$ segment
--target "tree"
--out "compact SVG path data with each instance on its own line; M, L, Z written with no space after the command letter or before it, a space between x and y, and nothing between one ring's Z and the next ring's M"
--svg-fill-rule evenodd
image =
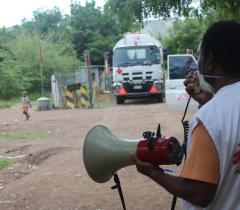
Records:
M203 0L200 5L201 11L197 12L204 17L206 17L211 16L211 17L215 16L215 20L226 19L228 19L239 20L240 16L240 1L238 0Z
M173 14L177 15L178 16L187 16L191 7L190 6L192 0L170 0L172 1L167 0L163 0L159 1L155 0L121 0L107 0L106 3L105 8L107 8L113 12L113 14L117 15L121 21L122 20L123 20L131 22L142 22L144 19L154 17L156 18L161 17L166 18L164 17L169 17Z
M164 18L172 16L182 17L180 16L188 17L192 15L199 17L205 17L214 13L219 15L219 17L227 17L232 19L239 20L240 14L240 0L197 0L160 0L162 1L154 0L106 0L106 7L110 9L116 15L122 20L127 20L135 22L141 22L145 19L154 17L155 18ZM126 19L124 18L126 15Z
M85 6L82 6L78 3L71 3L71 25L72 37L73 43L77 52L78 58L83 59L85 51L89 51L91 55L92 60L92 64L98 65L103 64L104 60L103 58L104 52L111 50L114 44L117 40L121 31L114 20L107 14L103 13L100 8L95 8L95 1L87 2Z
M8 42L13 38L10 33L7 32L6 28L2 28L1 30L0 28L0 62L4 61L4 59L8 59L7 58L12 56L13 55L10 49L9 50Z
M104 13L107 14L110 19L112 19L116 23L118 27L123 33L128 32L139 30L141 26L141 23L143 19L143 14L142 1L138 1L134 0L131 1L127 0L120 0L122 1L114 0L108 0L104 6Z
M48 40L48 38L41 39L40 35L35 33L30 32L20 27L15 27L11 33L13 37L8 43L8 48L11 53L11 56L7 57L0 64L0 71L1 75L0 80L0 94L2 98L10 98L19 94L22 90L26 90L30 92L36 91L40 91L40 86L41 82L39 66L40 62L40 55L39 46L40 40L42 41L43 51L43 59L44 79L45 87L50 88L50 79L55 70L61 70L63 71L75 69L79 62L76 58L75 52L71 43L65 42L65 44L59 43L54 43Z
M175 21L173 27L170 32L169 36L165 37L164 37L160 40L162 41L164 46L168 49L168 53L171 54L178 54L176 53L182 54L186 53L186 49L188 48L192 49L195 53L197 52L197 48L200 42L204 29L198 19L187 19L185 20L179 20Z
M4 28L2 29L0 29L0 98L11 98L11 96L14 92L14 96L15 94L16 86L13 84L15 84L15 80L13 79L14 75L14 72L8 70L13 68L13 61L15 58L11 48L10 49L9 43L13 38L9 32Z
M30 31L34 31L40 34L46 34L51 31L54 31L60 27L63 21L63 16L59 8L57 7L52 8L54 9L48 10L40 9L33 11L33 16L32 20L28 21L29 20L24 19L22 25L24 27Z

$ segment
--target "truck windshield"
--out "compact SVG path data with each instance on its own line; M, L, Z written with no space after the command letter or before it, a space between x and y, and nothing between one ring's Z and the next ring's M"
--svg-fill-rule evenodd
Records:
M197 70L198 68L198 66L196 62L193 58L194 57L190 56L186 55L187 56L169 56L168 63L169 61L169 79L185 79L186 75L190 72L189 71Z
M160 51L158 47L156 46L136 46L132 47L128 47L118 48L114 51L113 58L113 66L116 67L122 67L138 65L145 65L160 64Z

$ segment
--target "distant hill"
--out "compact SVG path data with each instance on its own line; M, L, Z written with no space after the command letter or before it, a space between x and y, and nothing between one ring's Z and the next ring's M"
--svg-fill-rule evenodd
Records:
M168 31L172 26L175 19L160 19L158 20L152 20L146 21L144 22L144 26L141 31L143 32L147 32L151 34L152 36L157 37L158 37L160 33L161 36L165 36L168 35Z

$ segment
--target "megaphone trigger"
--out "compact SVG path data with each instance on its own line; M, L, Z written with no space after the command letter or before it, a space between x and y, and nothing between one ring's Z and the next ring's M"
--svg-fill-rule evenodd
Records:
M168 151L169 155L169 159L177 165L180 165L182 161L183 157L183 152L182 147L179 142L175 137L171 137L169 138Z

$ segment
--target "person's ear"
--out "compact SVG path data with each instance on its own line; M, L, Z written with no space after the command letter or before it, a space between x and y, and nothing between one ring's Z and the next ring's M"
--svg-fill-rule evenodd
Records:
M215 60L212 53L210 52L208 56L207 63L207 69L209 73L213 73L215 71L216 65Z

